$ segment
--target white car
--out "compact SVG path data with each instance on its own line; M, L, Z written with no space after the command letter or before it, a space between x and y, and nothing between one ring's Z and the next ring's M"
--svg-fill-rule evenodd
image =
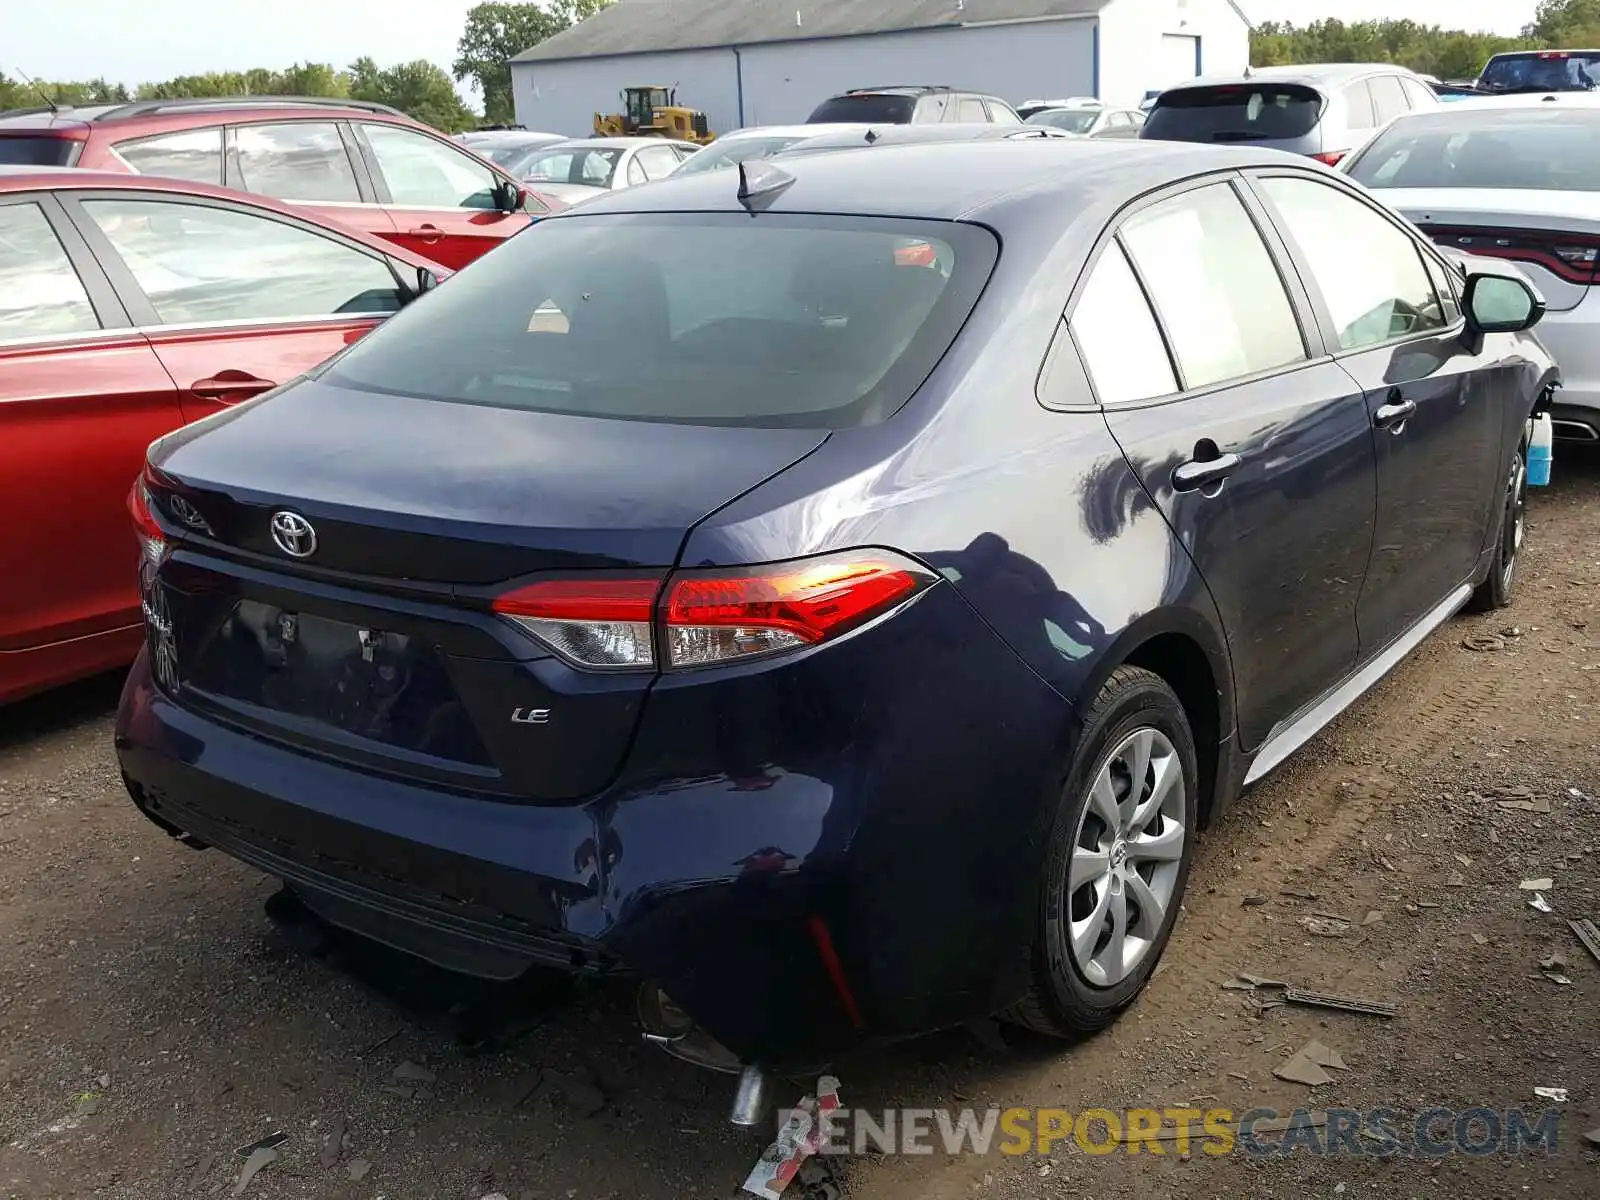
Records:
M518 165L517 176L542 194L553 196L572 206L613 191L665 178L701 148L693 143L655 137L606 137L563 140L546 147Z
M872 126L838 123L779 126L752 126L722 134L711 144L689 158L677 169L676 175L692 174L732 167L743 161L769 157L811 138L837 132L859 131L864 132Z
M1514 261L1549 305L1537 335L1562 366L1563 384L1550 408L1556 437L1600 443L1600 184L1600 98L1581 92L1481 99L1396 117L1338 167L1427 233L1439 246L1464 254Z
M1137 137L1146 120L1145 114L1135 108L1097 106L1049 106L1026 117L1025 124L1049 126L1074 137Z

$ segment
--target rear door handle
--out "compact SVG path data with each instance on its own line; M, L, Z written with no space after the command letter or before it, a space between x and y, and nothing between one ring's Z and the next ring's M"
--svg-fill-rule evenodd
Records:
M1172 480L1174 489L1181 492L1201 489L1221 482L1242 466L1242 458L1236 453L1227 453L1208 460L1191 460L1180 465L1173 471Z
M409 231L410 236L417 238L425 244L433 244L439 241L443 235L441 230L436 226L430 223L425 223L420 226Z
M236 370L225 370L216 375L195 381L188 389L195 395L209 399L218 399L231 396L240 397L258 394L277 386L275 382L259 378L247 372Z
M1376 410L1373 416L1373 421L1376 427L1382 429L1390 429L1396 433L1401 432L1400 428L1416 411L1417 406L1414 400L1401 398L1400 393L1391 391L1387 403Z

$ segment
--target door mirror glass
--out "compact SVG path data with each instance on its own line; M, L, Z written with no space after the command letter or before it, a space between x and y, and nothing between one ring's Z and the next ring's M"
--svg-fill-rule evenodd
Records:
M1476 331L1487 333L1524 331L1535 325L1544 315L1545 303L1529 285L1520 280L1499 275L1475 274L1468 278L1464 305L1470 323Z
M416 293L420 295L438 286L440 281L437 275L430 269L426 267L418 267L416 274Z

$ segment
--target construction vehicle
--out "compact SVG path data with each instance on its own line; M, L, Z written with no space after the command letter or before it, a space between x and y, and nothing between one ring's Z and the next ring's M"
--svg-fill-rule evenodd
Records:
M594 136L656 136L704 144L714 141L705 113L677 105L676 89L663 86L634 86L623 89L624 112L617 114L594 114Z

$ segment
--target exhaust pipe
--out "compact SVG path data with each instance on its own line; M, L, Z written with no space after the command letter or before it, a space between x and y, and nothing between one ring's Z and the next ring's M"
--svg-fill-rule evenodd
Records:
M763 1068L753 1065L746 1065L740 1074L729 1118L731 1124L737 1128L749 1130L764 1127L769 1115L770 1078Z
M1594 427L1584 422L1565 419L1553 419L1552 424L1554 435L1563 439L1585 441L1600 441L1600 432Z

